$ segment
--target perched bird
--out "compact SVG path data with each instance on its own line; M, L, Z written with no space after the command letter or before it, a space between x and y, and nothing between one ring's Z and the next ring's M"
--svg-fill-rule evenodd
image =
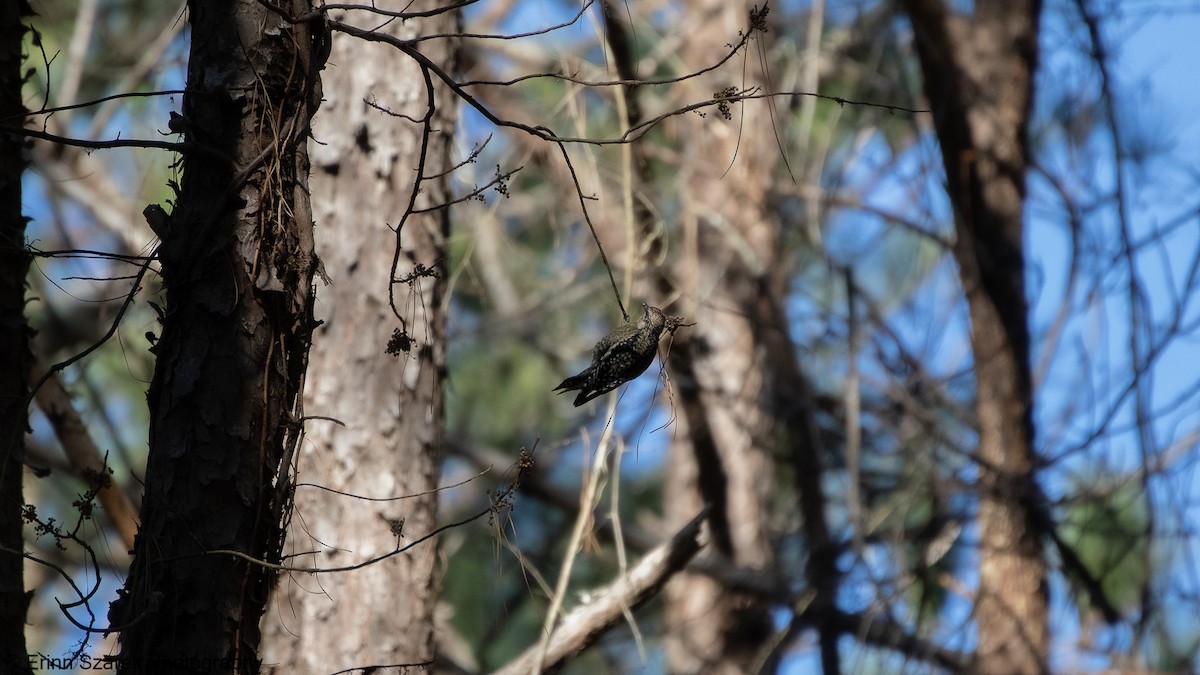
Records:
M599 341L593 349L591 364L579 374L569 377L556 387L554 391L580 390L573 404L579 406L637 377L647 369L654 359L660 337L667 323L667 318L661 309L642 303L643 314L639 319L630 318Z

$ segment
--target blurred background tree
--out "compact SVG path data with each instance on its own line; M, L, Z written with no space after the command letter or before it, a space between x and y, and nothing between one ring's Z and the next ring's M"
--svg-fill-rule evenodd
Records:
M498 668L540 639L576 517L590 515L584 546L570 569L567 610L711 503L705 550L666 589L567 665L566 672L883 672L973 671L987 660L981 564L994 554L981 514L988 500L1036 514L1023 551L1045 564L1026 581L1047 599L1032 619L1046 629L1012 669L1191 671L1200 642L1193 533L1198 382L1191 370L1200 248L1195 231L1195 162L1177 151L1143 84L1121 78L1121 44L1140 25L1173 12L1194 21L1200 7L1147 3L1134 9L1082 0L1029 5L1041 51L1032 84L1023 203L1012 203L1025 260L999 259L1027 302L1030 427L1024 472L1032 493L989 489L995 459L984 448L980 339L961 279L962 208L946 170L945 101L931 94L931 75L965 67L979 89L1003 83L979 75L989 63L921 53L915 36L979 29L1003 3L975 3L976 16L957 16L940 3L781 3L766 10L718 3L520 3L497 0L467 6L456 76L467 94L497 117L587 140L637 138L636 143L551 143L519 129L497 127L468 102L454 124L450 164L452 196L468 195L515 168L520 172L452 208L445 276L447 294L445 425L439 494L438 522L456 522L486 506L524 446L536 461L510 509L439 535L441 594L435 627L439 670L476 673ZM164 200L173 158L157 150L109 150L94 154L35 140L25 209L35 250L88 249L108 256L35 257L29 307L39 358L52 362L78 352L104 333L119 299L127 291L130 262L110 254L145 255L153 238L140 215L144 203ZM77 101L141 89L180 90L187 31L176 7L84 1L70 14L34 4L43 45L26 44L36 74L26 90L26 108ZM142 400L152 364L144 333L156 331L152 292L143 295L106 345L68 369L66 379L119 484L136 500L146 420ZM602 243L626 311L643 299L696 323L662 342L663 361L630 386L576 410L549 389L588 359L591 347L622 315L596 241ZM169 94L35 116L33 126L83 138L150 137L179 102ZM66 520L81 485L56 450L48 423L36 416L27 463L47 478L27 476L25 501ZM52 602L71 593L43 567L27 565L27 587L40 589L30 616L29 650L62 653L78 638ZM128 560L102 517L80 535L98 552L108 599ZM344 483L320 475L320 461L298 479L368 496L404 496L412 487L376 488L374 472ZM338 416L312 403L363 386L360 380L338 382L335 370L309 382L308 414ZM325 597L301 578L294 581L321 602L404 604L405 586L375 587L376 598ZM61 552L27 528L26 547L83 577L80 550ZM1105 622L1088 581L1064 569L1063 549L1073 551L1121 617ZM347 96L410 115L386 90L390 81ZM396 287L409 318L430 311L435 298ZM361 351L395 367L377 333L363 329ZM322 666L332 671L370 662L326 653ZM430 36L455 30L416 18L406 29ZM341 69L385 70L366 57L346 56ZM380 206L368 225L397 223L396 206ZM372 124L414 126L367 105ZM369 518L408 514L352 501ZM317 206L318 229L342 221ZM988 97L952 86L973 106ZM352 547L357 558L387 531ZM315 548L293 531L296 552ZM330 269L335 286L354 273ZM151 35L130 51L128 35Z

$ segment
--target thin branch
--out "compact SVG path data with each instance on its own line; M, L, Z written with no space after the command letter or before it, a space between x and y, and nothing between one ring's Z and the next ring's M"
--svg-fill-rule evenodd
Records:
M707 506L668 541L648 553L624 575L608 586L588 594L592 599L567 615L559 626L550 634L544 655L538 645L531 646L515 659L494 672L493 675L527 675L539 667L546 671L553 670L595 642L611 627L621 622L625 609L635 609L657 595L666 582L686 565L702 547L699 537L701 527L711 508Z
M573 164L570 159L564 143L558 141L557 145L562 155L576 189L576 193L584 219L596 244L602 263L607 273L623 318L628 319L628 315L610 263L604 249L594 224L591 219L587 208L583 190Z
M506 183L511 177L525 167L521 166L506 172L499 173L492 179L485 184L476 188L469 192L451 200L429 207L413 209L411 213L418 214L436 211L477 198L482 199L482 195L490 188L494 186L501 186L497 189L507 190Z
M432 129L432 121L436 112L436 103L432 79L428 67L422 66L421 71L426 90L427 104L426 114L421 121L422 129L419 152L417 153L418 163L408 203L395 228L395 245L389 273L388 288L389 307L406 331L407 323L395 303L395 286L400 282L396 276L402 249L401 237L403 228L409 218L413 213L422 183Z
M491 466L482 469L477 474L456 483L437 487L433 489L417 493L391 497L371 497L350 493L314 483L296 483L295 488L308 487L314 488L349 498L371 502L383 502L400 501L419 497L459 487L482 477L491 471Z
M595 0L586 0L578 12L569 20L546 28L520 33L498 34L460 33L446 34L434 34L418 36L408 41L412 44L435 39L453 39L460 40L467 39L482 40L486 39L501 40L513 40L544 35L576 24L583 15L591 6Z
M605 465L604 454L610 446L613 429L612 420L618 399L615 394L608 399L606 415L609 419L592 455L592 464L584 467L585 475L579 500L580 509L573 523L549 607L544 620L540 640L532 649L535 656L527 671L533 675L540 675L543 671L549 652L551 638L568 589L572 569L583 539L584 531L589 527L592 512L596 504L599 481Z
M292 21L304 21L312 19L333 10L360 11L367 12L372 14L405 20L409 19L434 17L466 7L477 3L480 0L460 0L453 3L428 10L416 11L394 11L384 10L372 5L337 3L324 4L314 9L312 13L296 18ZM276 11L281 10L263 0L259 0L262 4Z
M213 549L190 554L161 559L160 563L207 555L225 555L240 559L257 566L279 572L295 572L311 574L326 574L358 570L378 563L403 553L431 539L445 531L471 523L493 513L497 507L489 505L488 507L457 521L440 526L402 547L397 548L387 553L357 563L339 567L324 568L318 567L298 567L269 562L250 555L244 552L231 549Z
M531 125L499 117L465 89L464 84L460 83L417 49L410 41L335 21L329 21L330 29L366 40L389 44L409 56L439 79L465 103L478 112L494 125L519 130L547 141L599 145L610 145L633 142L666 119L693 111L748 100L775 97L811 96L835 102L841 105L854 105L879 108L893 112L924 113L929 111L806 92L757 93L758 89L744 90L727 96L715 95L712 99L688 105L646 120L630 129L617 138L600 139L585 137L566 137L558 135L543 125ZM599 82L577 81L571 78L562 78L586 86L621 86L651 84L667 84L692 78L717 68L736 54L736 48L716 64L681 77L658 81L612 80ZM748 39L744 34L739 46Z
M115 100L130 98L150 98L158 96L195 94L200 92L184 89L173 89L171 90L159 90L144 92L122 92L86 101L43 108L29 112L27 116L43 115L95 106ZM20 117L8 116L10 117L0 117L0 122L8 122L20 119Z
M126 549L132 549L139 522L137 512L126 494L112 478L108 469L106 460L92 439L85 424L72 404L61 377L56 373L45 373L39 361L31 370L30 378L40 380L46 376L48 385L37 388L36 399L39 407L50 421L74 472L95 492L101 504L116 528Z
M0 133L12 134L44 140L62 145L92 149L132 148L159 149L182 153L195 152L204 152L213 156L232 162L232 159L210 148L206 148L189 142L181 142L163 141L148 139L130 139L92 140L69 137L17 126L7 125L0 125Z
M260 559L240 551L229 549L214 549L161 560L163 562L205 555L228 555L270 570L316 574L322 574L351 571L364 568L403 553L435 537L445 531L468 524L503 509L511 507L512 498L534 465L532 457L532 451L522 448L516 462L517 476L492 496L488 507L457 521L440 526L402 547L398 546L391 552L349 565L330 568L292 566L274 563Z
M55 374L86 357L108 341L114 335L124 316L133 303L137 293L141 288L142 281L158 251L157 245L150 257L145 260L134 279L129 292L122 303L105 334L84 350L64 360L54 364L48 368L45 374L32 384L29 394L30 400L35 396L40 388Z

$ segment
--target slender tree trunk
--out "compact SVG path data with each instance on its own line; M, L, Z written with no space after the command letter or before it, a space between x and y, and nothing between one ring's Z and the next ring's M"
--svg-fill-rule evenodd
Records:
M686 153L680 160L681 226L676 246L683 250L670 270L658 269L652 280L664 297L674 297L678 288L688 289L676 311L697 321L675 342L670 363L676 386L679 431L671 444L663 502L669 519L681 522L707 502L713 506L709 523L713 551L739 566L768 570L776 564L769 531L769 497L775 476L774 454L779 447L789 447L809 551L805 575L817 593L808 611L818 613L835 611L839 576L826 522L820 445L811 411L811 389L797 361L783 309L787 274L766 191L781 153L771 130L775 122L764 105L730 107L728 120L717 110L708 119L682 118L668 124ZM712 578L684 572L666 588L667 652L670 670L681 673L735 673L773 666L767 645L772 629L768 606L759 598L733 593ZM686 63L704 63L712 57L712 48L741 31L756 31L751 48L767 50L761 25L748 29L747 20L765 20L765 14L721 2L690 4ZM605 34L623 80L638 79L633 33L620 6L604 2ZM632 247L653 260L664 253L653 216L638 199L634 207L645 244ZM839 672L838 632L831 614L828 620L818 619L822 664L827 673ZM642 122L638 95L646 90L629 85L627 108L630 128ZM725 85L703 77L686 96L692 101ZM641 181L649 183L645 161L635 161Z
M950 12L941 0L906 0L945 165L948 193L955 210L957 236L955 253L971 316L981 459L979 487L980 578L975 613L979 633L978 666L982 673L1038 673L1048 669L1046 566L1036 520L1039 507L1036 484L1027 305L1024 283L1023 208L1029 153L1027 130L1033 96L1040 4L1037 0L977 2L969 20Z
M192 41L182 123L189 145L174 213L154 226L162 241L158 256L167 299L154 376L148 394L151 422L145 492L135 556L124 591L110 610L110 621L121 633L121 663L125 673L258 672L259 621L276 574L254 560L278 563L290 504L290 463L300 435L301 393L312 329L314 257L307 181L309 122L319 94L316 87L319 64L311 60L323 33L309 23L292 24L257 0L209 0L189 3ZM297 16L312 10L307 0L283 1L281 10Z
M778 232L768 211L766 189L779 156L768 111L763 105L734 106L732 121L721 120L716 111L707 118L683 117L672 122L672 132L684 142L679 175L682 197L680 253L669 281L687 290L679 307L671 310L698 322L681 334L673 349L671 363L679 410L679 433L673 435L664 496L666 515L676 525L684 523L705 501L713 504L710 526L713 550L739 566L768 570L776 558L770 542L768 499L777 476L774 456L779 423L771 394L779 383L772 376L767 333L760 330L762 319L782 308ZM685 573L667 585L667 655L672 673L745 673L758 664L773 629L767 606L761 599L730 592L711 578ZM735 4L707 1L688 6L696 27L688 33L685 63L704 63L746 25L746 9ZM687 95L690 101L705 97L728 82L703 78ZM810 476L819 484L819 466ZM823 527L822 513L814 521Z
M416 120L427 114L425 81L412 61L390 46L338 34L325 76L326 101L316 122L313 155L318 249L332 282L317 307L323 321L314 347L305 404L310 413L340 420L309 422L301 459L290 552L314 552L291 559L296 564L326 567L352 564L383 555L431 531L436 526L436 484L443 441L448 210L410 216L398 240L393 232L416 186L422 131L419 124L383 112L366 101ZM434 610L438 592L436 543L431 542L354 572L284 576L276 587L266 624L264 659L278 673L323 673L375 664L418 664L432 661L434 653ZM453 97L439 86L423 176L439 176L447 170L456 116ZM457 11L433 17L391 24L380 30L402 38L458 31ZM449 188L445 176L420 182L417 209L444 203ZM421 52L448 70L453 70L453 41L435 40L421 43ZM395 285L395 297L404 325L389 310L388 283L396 244L403 245L395 275L412 281ZM397 328L412 340L396 356L384 353ZM432 8L433 3L416 3L408 11ZM350 495L394 500L368 502Z
M24 589L24 560L19 554L24 548L22 533L24 435L28 428L28 395L27 378L32 359L29 347L30 330L25 317L25 287L30 258L25 248L26 219L22 213L21 176L26 164L23 154L27 141L18 134L0 134L0 360L0 502L0 672L31 673L26 657L25 626L27 608L32 594ZM0 3L0 119L4 125L22 125L26 113L21 97L22 42L25 31L20 19L32 13L27 3L21 1Z

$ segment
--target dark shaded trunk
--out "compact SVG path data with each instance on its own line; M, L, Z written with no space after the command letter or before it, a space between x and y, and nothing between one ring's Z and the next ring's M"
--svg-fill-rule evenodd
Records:
M134 560L125 588L109 612L112 625L121 632L121 665L127 673L258 672L259 621L276 573L229 551L271 563L278 562L291 498L290 463L300 437L301 393L312 329L314 256L307 184L309 120L319 96L312 24L289 24L277 13L253 0L189 2L192 42L183 111L186 141L195 147L184 156L182 181L174 213L156 230L162 239L159 256L167 303L148 400L151 417L146 485ZM309 2L295 0L282 4L293 16L310 11Z
M0 672L31 673L27 659L24 633L27 610L32 593L24 590L22 525L24 436L28 428L28 395L27 378L32 359L29 347L30 330L25 317L25 285L30 259L25 247L26 218L22 214L21 176L26 164L23 154L26 138L16 134L0 133L0 522ZM25 29L20 20L32 12L24 0L0 4L0 125L21 126L26 113L21 98L22 41Z
M955 212L956 236L955 254L971 317L979 432L980 477L979 484L980 579L975 613L979 634L977 666L984 673L1034 673L1047 671L1048 647L1046 569L1037 520L1041 508L1036 485L1029 334L1024 279L1023 210L1029 155L1027 129L1033 95L1040 1L978 2L970 19L953 14L940 0L906 0L945 166L948 193Z

